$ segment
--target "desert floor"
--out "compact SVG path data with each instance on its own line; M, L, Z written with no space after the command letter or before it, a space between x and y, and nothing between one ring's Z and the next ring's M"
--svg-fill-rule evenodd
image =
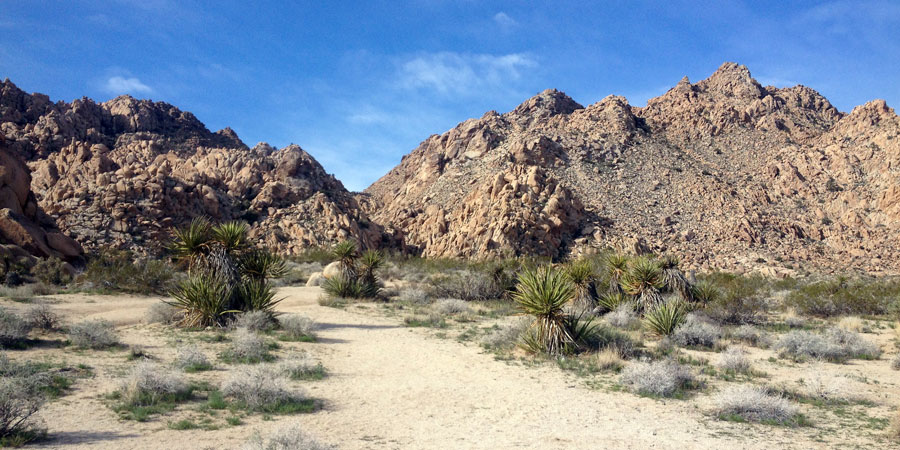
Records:
M377 303L350 304L342 308L319 306L320 288L282 287L279 311L304 314L320 324L317 343L280 343L279 358L304 349L320 360L329 373L323 380L290 382L321 402L321 410L307 414L265 417L257 414L244 417L242 425L180 431L167 427L171 421L204 416L192 403L143 423L121 419L110 409L107 397L135 362L127 360L128 350L89 351L47 345L6 352L13 359L45 360L68 365L87 364L94 375L78 379L69 393L49 403L40 414L49 432L49 439L28 447L55 449L237 449L254 432L266 433L293 423L314 437L342 449L555 448L896 448L885 437L884 426L900 402L900 373L888 367L895 330L883 327L865 336L880 342L888 353L877 361L852 360L846 364L798 363L771 358L772 352L753 348L754 366L766 372L765 384L797 384L813 375L823 377L867 403L827 409L801 405L813 426L795 428L721 421L710 413L713 394L726 381L711 379L702 391L685 399L655 400L615 389L615 376L583 376L548 363L534 364L518 358L500 358L471 341L459 338L466 328L485 328L509 316L442 329L404 327L402 313ZM212 356L222 344L199 339L214 332L176 331L166 326L142 324L147 308L160 298L71 294L46 298L69 324L90 317L114 321L126 345L140 345L161 364L172 362L177 344L194 341ZM216 370L187 375L193 379L218 383L232 366L216 361ZM29 306L0 300L1 306L19 310ZM690 352L714 360L713 352Z

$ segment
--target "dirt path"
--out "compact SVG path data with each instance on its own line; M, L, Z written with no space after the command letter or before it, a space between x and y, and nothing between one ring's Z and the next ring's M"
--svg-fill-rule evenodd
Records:
M319 439L345 449L494 449L517 448L565 449L630 448L816 448L823 445L789 428L721 422L705 415L703 401L653 400L626 393L589 389L583 381L554 367L527 368L498 361L475 346L427 336L428 331L403 327L398 320L318 305L319 288L284 288L280 311L304 313L321 324L318 343L302 344L320 359L330 374L325 380L303 384L313 397L324 400L324 409L312 414L278 417L271 421L255 420L240 426L211 431L169 431L164 418L144 424L119 420L102 402L102 393L110 390L123 369L104 368L103 358L114 358L121 367L122 356L97 355L98 374L95 379L80 381L75 392L49 405L44 414L52 439L39 447L65 449L169 449L236 448L254 431L265 433L292 422ZM70 295L57 306L72 318L79 316L104 317L123 325L127 342L150 345L155 352L167 352L167 345L143 326L134 326L154 299L98 297L88 302Z

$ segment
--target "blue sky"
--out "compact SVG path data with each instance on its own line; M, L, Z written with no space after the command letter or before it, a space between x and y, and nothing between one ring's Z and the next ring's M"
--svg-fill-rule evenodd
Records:
M611 94L625 95L634 106L664 92L686 74L693 82L709 76L724 60L746 64L761 83L781 86L805 84L818 90L843 112L872 99L885 98L892 107L900 104L900 1L783 2L695 1L416 1L302 2L155 0L58 1L0 0L0 78L9 78L26 91L47 93L53 99L70 101L86 95L101 102L120 94L165 101L196 114L213 131L230 125L249 146L263 140L277 146L299 143L352 190L361 190L389 170L424 139L489 110L505 112L545 88L558 88L586 106Z

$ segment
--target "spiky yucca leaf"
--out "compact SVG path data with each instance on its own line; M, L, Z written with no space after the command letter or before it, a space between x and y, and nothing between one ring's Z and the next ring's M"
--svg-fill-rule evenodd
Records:
M239 260L239 265L242 275L248 278L261 281L280 278L286 275L288 270L284 259L269 250L259 249L245 253Z
M275 298L275 292L272 286L263 280L247 279L238 284L235 291L233 309L246 312L251 311L262 311L274 319L275 315L274 307L282 300Z
M628 268L629 259L626 255L619 253L609 253L604 259L604 270L608 283L610 292L622 292L621 281Z
M357 274L356 264L356 260L358 257L358 251L356 243L350 240L346 240L339 243L334 246L332 253L339 262L342 271L348 279L355 279Z
M562 353L567 347L573 343L573 337L567 327L566 316L563 307L574 298L575 288L564 272L548 266L532 270L526 270L520 274L516 288L512 296L521 312L534 317L533 327L539 344L547 353L555 355Z
M250 246L248 239L249 227L246 223L235 221L231 221L214 226L211 230L213 238L230 254L235 254L245 249Z
M187 264L189 273L209 250L212 237L211 232L211 225L207 219L199 217L192 220L188 226L180 228L176 228L173 233L174 239L170 245L170 249L177 258Z
M592 262L586 259L580 259L571 263L566 266L566 274L575 288L575 302L583 307L593 307L594 301L591 290L594 280L596 276L596 272Z
M346 298L360 298L362 295L362 286L354 279L348 278L342 274L325 280L322 287L325 292L333 297Z
M667 336L674 332L676 328L684 322L689 309L685 303L680 300L672 300L672 301L660 303L645 313L644 322L646 327L653 333L663 336Z
M661 267L658 262L651 258L643 256L633 260L621 280L621 285L625 293L634 297L645 311L662 302L660 291L664 286Z
M375 281L376 276L375 272L384 264L384 256L380 251L374 250L368 250L363 252L359 259L358 263L361 277L366 281Z
M182 318L178 325L189 327L202 327L219 325L224 321L224 313L228 312L232 292L228 285L218 278L210 276L192 276L179 283L171 293L173 300L168 303L182 311Z
M608 292L598 297L597 301L598 307L604 312L613 311L623 304L629 301L630 299L627 295L621 292Z

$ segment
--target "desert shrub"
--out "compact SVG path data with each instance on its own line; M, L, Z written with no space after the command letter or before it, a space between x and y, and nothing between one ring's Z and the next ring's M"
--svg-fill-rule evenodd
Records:
M442 275L434 276L429 279L430 295L435 298L455 298L467 301L491 300L503 297L505 291L495 280L492 276L487 273L471 270L461 270Z
M191 396L192 389L189 383L179 374L168 370L156 363L144 361L137 363L120 386L121 397L124 404L131 406L148 406L155 405L161 402L169 402L185 400Z
M727 372L746 373L750 371L751 367L750 361L747 357L744 349L738 346L730 346L719 355L719 359L716 366Z
M36 415L45 402L45 397L33 379L28 377L10 376L4 375L0 380L0 446L18 446L34 440L42 436L46 432L37 424Z
M781 336L775 344L775 348L779 350L782 356L788 356L799 360L809 358L823 359L835 362L842 362L852 358L874 359L878 357L881 352L880 348L875 344L867 341L857 334L836 328L830 328L823 334L818 334L808 331L799 330L790 332Z
M615 347L606 347L597 353L595 357L595 361L599 369L605 371L620 371L624 365L623 354Z
M625 303L620 305L612 311L603 316L605 322L615 327L626 329L634 329L640 327L640 321L635 312L632 304L628 303Z
M859 317L855 316L848 316L844 317L838 322L837 327L845 330L854 332L863 333L871 332L871 328L868 322Z
M489 350L510 350L519 344L522 336L529 328L531 324L530 320L526 318L521 318L511 323L498 326L482 338L480 344L485 348Z
M45 331L52 331L58 329L61 321L60 317L56 313L49 305L43 303L34 305L27 310L25 314L25 320L33 327Z
M804 382L804 388L802 393L808 398L832 404L838 404L847 402L848 398L847 392L844 388L845 384L834 379L827 379L821 375L821 371L812 368L809 375Z
M32 327L29 322L17 315L4 309L0 308L0 348L4 348L15 347L23 345L27 339Z
M471 313L472 311L468 304L464 300L456 299L445 298L445 299L437 299L432 307L435 312L445 315L455 315L467 313Z
M177 350L175 361L176 367L186 372L195 372L208 370L212 368L212 365L204 352L196 346L192 345L181 347Z
M72 277L65 267L65 262L58 258L44 258L39 260L31 270L32 275L43 283L60 286L66 285L72 281Z
M692 313L687 315L685 321L675 329L671 336L672 340L682 346L711 348L722 335L722 330L719 326L715 325Z
M892 302L900 296L900 280L892 279L879 280L875 279L869 279L849 280L841 276L836 279L814 282L799 286L789 292L784 302L786 306L794 308L802 314L824 317L839 315L875 315L887 313Z
M645 313L644 322L645 326L652 332L661 336L667 336L673 333L686 319L688 308L686 304L678 299L660 303L653 307Z
M743 385L729 387L717 394L714 400L716 405L716 413L720 418L732 420L785 424L791 424L797 421L797 408L784 398L770 394L765 388L756 386Z
M305 433L295 426L287 426L277 430L266 438L263 438L259 433L253 435L241 448L241 450L328 450L334 447L320 443Z
M181 319L181 310L165 302L158 302L153 304L149 307L145 316L145 321L148 323L154 323L171 324L175 323Z
M84 271L78 278L79 283L84 284L88 283L94 287L103 290L143 294L165 294L170 289L175 278L174 270L167 262L158 260L139 260L130 252L105 248L90 259Z
M734 329L731 333L732 338L757 347L768 347L770 338L764 331L760 330L753 325L745 324Z
M232 372L222 386L222 392L225 396L230 398L241 407L254 411L271 412L297 412L311 410L314 406L302 391L292 391L288 389L284 380L273 368L265 365L243 367Z
M282 334L281 338L285 340L300 341L315 341L317 325L313 320L308 317L296 314L280 316L278 320L282 330Z
M101 349L119 345L119 339L114 326L111 322L102 319L98 320L89 320L80 322L69 327L67 335L72 344L82 348Z
M748 277L719 272L707 276L704 281L714 284L721 293L706 304L705 311L708 316L721 323L740 324L758 322L764 315L769 306L766 300L767 284L765 279L756 276Z
M233 362L249 364L253 364L273 359L272 355L269 352L269 345L263 337L252 331L243 328L239 328L234 331L230 346L223 354L223 359L227 362Z
M304 352L291 358L285 360L278 363L277 367L280 372L289 378L296 380L315 380L322 379L325 375L325 370L321 363L317 362L307 353Z
M900 370L900 353L899 353L893 357L891 361L891 368L894 370Z
M789 310L789 312L785 315L784 319L784 323L787 327L792 329L799 328L804 328L807 322L806 319L796 314L793 310Z
M408 287L401 290L400 291L397 297L399 301L406 302L414 304L425 304L429 302L429 297L426 291L422 289L414 287Z
M670 359L651 362L635 361L626 366L619 381L633 392L645 395L667 397L675 396L684 389L689 387L695 382L695 378L690 369Z
M232 323L232 328L241 328L256 332L265 332L275 328L276 323L271 315L264 311L258 310L254 311L249 311L237 315Z

